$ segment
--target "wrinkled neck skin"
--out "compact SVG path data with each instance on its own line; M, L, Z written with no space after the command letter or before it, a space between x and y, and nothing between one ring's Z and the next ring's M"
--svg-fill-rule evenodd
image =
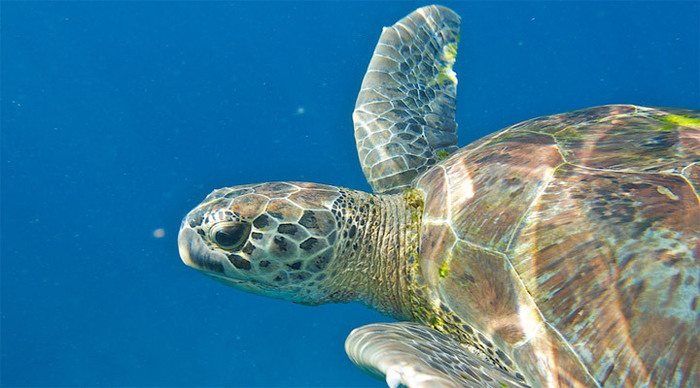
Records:
M410 319L412 315L409 297L409 260L417 257L420 222L422 206L413 206L409 197L403 194L393 195L373 195L361 192L347 192L346 202L337 208L336 219L342 223L334 251L334 264L329 270L329 276L325 285L330 292L327 302L346 302L356 300L398 319Z

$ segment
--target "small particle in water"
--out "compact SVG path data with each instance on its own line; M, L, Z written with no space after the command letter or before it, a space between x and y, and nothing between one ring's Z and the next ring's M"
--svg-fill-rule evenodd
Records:
M162 228L158 228L153 231L153 237L159 239L164 237L165 235L165 230Z
M302 106L298 106L295 112L296 115L303 115L305 112L305 108Z

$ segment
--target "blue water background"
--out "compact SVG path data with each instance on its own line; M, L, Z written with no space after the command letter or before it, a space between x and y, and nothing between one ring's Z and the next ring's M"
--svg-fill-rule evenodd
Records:
M351 117L356 95L380 30L424 3L402 2L313 3L139 2L1 2L2 80L1 385L300 385L381 385L355 368L343 353L343 340L352 327L388 319L357 304L306 307L247 294L213 282L180 263L175 239L181 217L213 188L260 181L307 180L368 190L355 155ZM461 146L505 126L540 115L611 103L700 108L700 13L698 2L542 2L448 3L464 18L456 73L459 77L458 117ZM152 236L157 227L166 230L163 239Z

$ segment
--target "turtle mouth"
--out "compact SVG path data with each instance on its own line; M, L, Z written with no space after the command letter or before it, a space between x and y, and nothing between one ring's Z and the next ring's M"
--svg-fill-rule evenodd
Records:
M227 261L226 256L221 253L209 249L197 232L188 225L183 224L178 235L178 247L181 260L184 264L201 272L205 275L230 286L254 292L258 292L264 290L272 290L270 286L250 278L241 278L233 277L226 273L225 268L223 263Z
M216 252L211 251L201 239L201 238L192 228L183 223L178 235L178 247L181 260L188 266L204 272L221 274L225 273L221 258L216 256L224 256Z
M205 275L217 281L226 285L231 286L237 289L250 292L256 293L265 292L269 292L274 290L274 288L259 282L253 279L247 280L238 279L232 278L222 275L210 272L204 272Z

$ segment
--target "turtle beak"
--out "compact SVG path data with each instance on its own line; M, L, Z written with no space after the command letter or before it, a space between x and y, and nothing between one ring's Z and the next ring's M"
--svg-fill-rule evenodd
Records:
M192 233L193 231L183 224L178 234L178 245L179 253L180 257L184 264L193 268L197 268L194 263L191 257L190 250L190 244L188 240L192 237Z
M206 245L200 235L195 232L189 225L183 222L178 235L178 245L180 257L184 264L203 272L219 274L224 274L224 269L223 262L226 258L223 254L210 250Z

